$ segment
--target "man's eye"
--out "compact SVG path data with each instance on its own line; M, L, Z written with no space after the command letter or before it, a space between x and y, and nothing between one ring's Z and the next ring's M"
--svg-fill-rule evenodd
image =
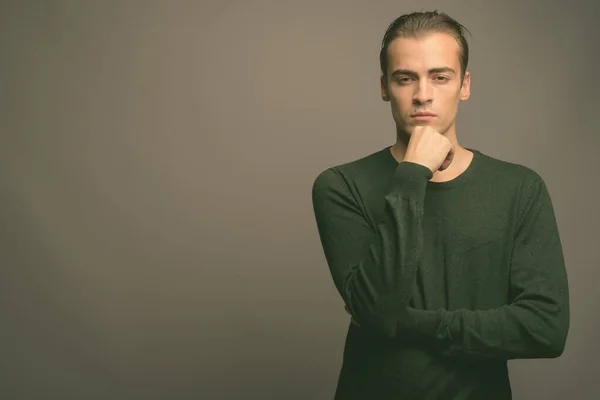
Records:
M409 80L413 78L404 77L406 78L398 78L397 81L399 83L406 83L408 79Z
M435 78L437 79L442 78L440 79L444 81L448 80L448 78L443 76L439 76Z

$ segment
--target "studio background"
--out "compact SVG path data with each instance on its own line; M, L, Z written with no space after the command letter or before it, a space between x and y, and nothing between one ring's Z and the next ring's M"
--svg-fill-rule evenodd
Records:
M0 399L333 399L349 317L333 285L319 241L311 203L311 184L323 169L364 156L395 142L395 129L389 106L380 99L378 54L387 24L405 12L439 9L469 28L471 98L460 106L457 129L459 143L497 158L526 165L541 174L550 190L568 269L571 297L571 328L564 355L557 359L509 361L514 399L599 399L597 366L600 293L598 149L600 3L596 1L270 1L2 1L0 8Z

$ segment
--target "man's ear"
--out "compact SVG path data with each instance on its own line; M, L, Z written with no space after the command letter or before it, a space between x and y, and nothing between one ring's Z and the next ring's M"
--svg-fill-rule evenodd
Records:
M380 78L381 92L381 96L383 101L389 101L389 94L387 88L387 84L385 76L382 74Z
M470 73L466 70L465 74L460 92L460 100L463 101L467 100L470 96Z

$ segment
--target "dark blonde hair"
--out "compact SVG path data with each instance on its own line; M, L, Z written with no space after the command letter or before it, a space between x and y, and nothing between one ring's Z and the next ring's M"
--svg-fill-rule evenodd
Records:
M465 31L471 33L468 29L458 22L444 13L439 13L435 10L427 12L415 12L403 15L395 19L388 27L383 38L380 53L380 65L382 74L387 78L387 73L388 57L387 50L390 43L395 39L399 37L419 38L431 33L447 33L454 37L458 43L459 47L459 58L461 70L461 86L463 81L469 58L469 47L464 35Z

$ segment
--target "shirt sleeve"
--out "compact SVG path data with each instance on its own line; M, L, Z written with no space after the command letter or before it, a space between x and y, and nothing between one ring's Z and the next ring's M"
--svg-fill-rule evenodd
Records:
M313 209L322 246L333 281L348 310L362 327L390 337L396 331L398 316L410 300L423 245L422 221L424 210L424 200L427 183L433 175L430 169L417 163L401 162L395 170L390 190L385 196L384 216L374 227L363 211L364 207L352 185L338 169L331 168L324 171L314 181L312 192Z
M570 309L567 276L561 243L551 199L544 181L537 173L525 194L523 211L516 231L510 267L510 303L499 308L487 310L420 310L407 307L405 317L398 321L398 338L404 334L422 339L446 356L455 356L471 359L500 359L555 358L563 353L570 323Z

